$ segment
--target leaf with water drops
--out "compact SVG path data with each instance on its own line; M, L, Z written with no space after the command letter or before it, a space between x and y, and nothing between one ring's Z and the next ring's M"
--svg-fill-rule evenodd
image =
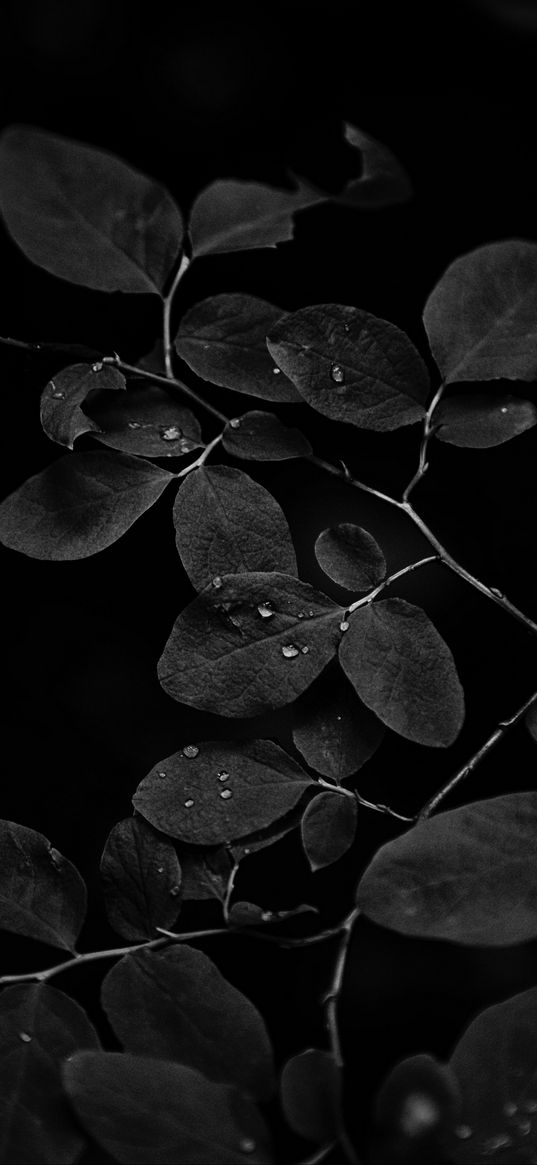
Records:
M209 254L223 253L275 246L279 243L292 239L294 231L294 213L324 200L326 196L317 191L309 184L299 180L295 190L283 190L257 183L225 179L213 182L197 196L192 209L189 227L194 257Z
M310 686L336 652L341 636L340 625L342 610L331 599L289 574L258 573L217 576L193 602L182 611L175 623L158 665L159 679L164 690L175 699L189 705L225 716L253 716L290 703Z
M434 414L435 436L443 442L462 447L473 448L489 448L502 444L519 435L537 424L537 408L531 401L505 394L493 397L485 394L476 394L468 396L458 395L441 402Z
M52 846L45 836L29 828L5 820L0 822L0 928L70 951L74 949L86 912L86 887L76 868Z
M386 563L382 550L372 535L366 530L352 523L340 523L339 525L323 530L315 541L315 555L323 571L337 584L351 591L367 591L373 589L386 575Z
M173 511L177 549L183 565L194 587L199 590L226 573L242 573L256 571L280 571L292 575L296 574L297 564L290 531L283 511L271 494L241 470L220 465L198 468L187 475L177 494Z
M282 1072L280 1089L283 1111L289 1125L297 1134L316 1143L329 1144L338 1140L342 1122L342 1089L341 1072L332 1053L309 1047L286 1062Z
M359 770L377 750L385 734L385 727L364 705L339 667L330 666L296 702L293 708L293 742L311 768L339 784Z
M266 335L275 322L286 314L279 308L257 297L239 294L221 294L204 300L192 308L182 317L175 343L178 354L198 376L216 385L269 401L290 402L300 401L301 397L292 383L271 360L266 345Z
M276 461L310 456L313 452L309 441L300 430L283 425L275 414L259 411L251 411L229 423L224 432L223 445L227 452L236 457L246 459Z
M200 1072L178 1063L125 1053L107 1053L85 1052L72 1057L64 1064L63 1079L67 1095L82 1126L114 1159L127 1165L168 1165L172 1162L186 1162L191 1165L269 1165L273 1162L267 1129L255 1103L234 1088L207 1080Z
M353 844L355 838L357 823L357 802L355 798L326 790L312 800L305 811L301 824L301 837L304 850L312 871L321 869L339 860Z
M374 210L406 201L412 196L412 189L409 178L401 164L385 145L350 123L344 123L344 137L348 145L360 151L361 157L361 173L359 178L348 181L341 193L332 201L363 210Z
M133 796L134 808L161 832L188 843L201 846L214 846L244 837L270 825L294 808L306 792L315 786L308 774L278 746L269 740L257 740L248 742L203 742L194 756L182 750L158 763L142 781Z
M358 889L357 901L363 912L377 923L405 934L442 939L474 946L506 946L537 938L537 869L535 861L535 839L537 824L537 793L516 793L472 803L421 822L417 826L379 850L363 876Z
M422 419L429 390L429 376L424 362L406 334L392 324L357 308L335 304L321 304L300 309L276 323L267 337L268 348L276 363L293 382L306 401L317 411L335 420L349 423L361 428L386 432Z
M42 983L6 987L0 996L0 1162L5 1165L30 1162L36 1165L70 1165L79 1155L87 1141L65 1102L61 1078L61 1068L64 1058L81 1049L96 1049L100 1047L97 1034L83 1009L72 999L61 991Z
M136 942L158 937L156 927L171 929L179 914L181 885L181 868L173 845L155 831L144 819L131 817L121 821L113 828L107 840L101 860L100 869L108 920L115 931L130 941Z
M102 395L88 403L88 412L100 431L94 434L101 443L129 454L154 458L181 456L203 445L199 422L190 409L183 406L179 397L172 396L163 389L145 382L137 382L128 388L128 392L120 398Z
M5 130L0 141L0 208L10 235L29 259L54 275L74 283L106 292L161 293L179 255L183 234L183 224L179 209L170 195L162 186L113 155L81 143L28 126L14 125Z
M456 739L464 720L464 696L451 651L424 611L415 605L399 599L389 599L367 604L351 614L349 629L340 646L339 657L344 671L362 700L386 726L410 740L433 747L447 747Z
M225 900L228 883L232 868L232 861L226 848L222 846L203 850L196 848L181 848L180 857L182 876L181 896L183 900L200 900L215 899L221 902Z
M275 1086L272 1049L263 1019L250 1000L225 979L216 966L206 954L185 944L176 944L164 950L141 950L125 956L109 971L102 985L102 1003L111 1025L126 1051L180 1062L201 1072L211 1080L233 1085L257 1099L268 1099Z
M123 535L143 513L155 503L174 476L151 464L126 455L94 451L83 453L74 453L59 459L40 473L30 478L0 504L0 543L34 558L49 560L70 560L86 558L103 550Z
M482 246L458 258L447 268L427 301L423 317L432 352L446 383L504 378L534 381L537 375L537 243L511 239Z
M96 390L106 392L113 390L124 390L126 386L125 378L119 371L111 366L98 362L91 365L87 364L75 364L60 371L46 386L41 396L40 417L44 432L50 439L71 449L76 438L87 432L99 432L99 425L79 407L86 401L88 394Z
M422 1160L452 1160L451 1152L455 1143L453 1129L459 1125L461 1104L457 1079L449 1066L438 1061L428 1054L418 1054L397 1063L383 1082L375 1102L375 1121L378 1137L376 1153L377 1159L390 1160L400 1155Z

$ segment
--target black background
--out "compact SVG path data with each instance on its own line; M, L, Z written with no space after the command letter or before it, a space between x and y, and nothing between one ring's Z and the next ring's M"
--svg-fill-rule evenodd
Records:
M537 142L534 93L537 35L532 4L361 5L342 2L144 5L88 0L76 4L32 2L2 5L0 118L3 125L23 121L112 150L166 184L186 210L199 188L218 176L284 183L287 166L333 191L357 171L357 156L340 144L342 117L388 144L409 172L416 195L407 205L369 214L329 206L299 215L295 242L271 251L201 260L182 284L176 313L218 291L241 291L262 296L288 310L320 301L353 304L399 324L427 356L420 311L435 281L454 257L485 242L516 236L537 241ZM271 736L290 748L290 710L252 721L231 722L177 705L160 690L154 668L175 617L193 594L176 555L167 496L115 546L81 563L40 563L1 548L4 681L2 747L4 771L1 816L39 829L78 866L89 882L92 903L83 949L116 944L104 918L97 871L109 828L129 813L132 791L154 762L192 739ZM397 1058L424 1050L445 1057L476 1010L537 983L537 943L504 950L474 950L404 939L365 922L356 928L340 1012L348 1072L349 1120L359 1133L379 1082ZM451 750L421 749L393 736L360 774L360 793L411 814L474 751L502 717L514 711L535 686L535 644L523 629L443 569L435 566L405 579L393 593L423 603L454 651L467 697L467 724ZM533 552L535 431L489 451L466 451L435 443L429 475L414 503L458 559L537 619ZM25 339L81 342L134 360L150 348L159 328L160 304L149 296L109 296L72 287L31 266L3 231L0 239L3 300L0 333ZM240 939L205 944L224 972L256 1001L268 1020L280 1060L324 1039L319 999L329 977L333 947L290 953ZM393 570L428 550L405 518L300 462L249 468L280 502L294 531L302 578L325 586L312 552L316 535L334 521L355 520L380 539ZM395 823L363 811L357 847L335 867L311 878L292 838L253 860L239 881L238 892L274 909L314 901L328 925L348 909L357 875L377 846L398 833ZM38 395L59 361L1 349L3 496L61 453L39 431ZM345 459L359 478L399 494L414 471L420 437L416 427L385 436L327 424L303 407L284 406L281 415L306 429L319 455ZM522 724L460 791L459 801L535 787L535 746ZM43 964L51 952L7 936L1 970L22 970ZM102 966L55 981L83 1001L102 1028L95 999ZM206 386L224 411L237 412L255 402ZM281 1140L286 1161L306 1155L302 1144ZM518 385L521 395L535 396L535 385ZM206 907L196 917L203 926L212 915Z

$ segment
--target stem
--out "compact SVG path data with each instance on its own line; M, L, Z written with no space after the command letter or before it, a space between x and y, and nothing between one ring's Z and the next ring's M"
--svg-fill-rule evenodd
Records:
M194 403L202 408L227 426L229 418L215 407L182 382L173 377L140 368L124 361L116 354L110 357L104 357L102 363L111 364L119 370L128 374L133 374L144 379L164 386L168 388L173 387L188 397Z
M32 351L42 351L40 343L22 341L8 337L0 337L0 343L6 345ZM62 345L57 346L61 349Z
M354 925L360 913L359 907L354 907L343 922L342 929L342 936L339 947L332 977L324 1002L326 1009L326 1023L328 1030L331 1052L338 1067L343 1071L344 1063L337 1019L337 1006L342 989L349 946ZM344 1128L338 1129L338 1137L341 1148L351 1165L358 1165L357 1156Z
M375 588L363 598L356 601L347 608L349 614L360 607L368 604L381 592L399 578L423 566L432 562L436 562L440 560L439 554L434 554L423 558L402 568L385 579Z
M227 884L223 905L223 913L225 922L229 923L229 915L231 898L233 893L235 881L239 868L239 862L235 861L230 872Z
M223 436L223 430L210 442L206 445L199 457L180 471L175 475L178 479L186 476L194 469L203 465L212 451L220 442Z
M400 509L404 508L403 503L398 501L392 497L364 483L353 477L345 466L341 469L331 463L317 456L310 455L307 459L310 463L343 480L348 484L365 492Z
M388 805L373 803L363 798L359 793L355 792L355 796L359 804L370 809L390 816L396 819L410 824L414 822L415 818L400 814L392 809Z
M163 340L166 375L169 380L174 379L173 375L172 354L173 351L171 339L171 313L174 294L180 282L187 270L190 264L190 259L184 253L169 291L163 301Z
M445 386L442 382L436 392L430 404L425 417L419 455L419 463L418 468L403 493L403 502L407 502L410 494L427 472L428 468L427 453L428 455L428 446L435 427L432 423L433 414L441 400Z

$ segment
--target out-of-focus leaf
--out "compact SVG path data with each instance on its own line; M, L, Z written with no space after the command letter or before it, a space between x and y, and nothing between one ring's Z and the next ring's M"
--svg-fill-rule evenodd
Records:
M293 237L294 227L293 217L296 212L324 200L325 196L300 179L296 190L282 190L256 183L225 179L216 181L200 192L193 205L189 227L194 257L209 254L232 252L256 248L272 247Z
M144 819L132 817L119 822L110 833L105 846L100 865L107 914L110 924L117 933L134 942L157 937L156 927L171 928L179 912L179 896L181 888L181 868L173 845L154 831Z
M316 796L309 804L302 818L301 829L302 841L305 853L312 870L316 871L337 861L353 844L356 832L357 818L357 801L353 798L326 791Z
M74 949L86 912L86 887L76 868L52 846L46 837L30 828L7 821L0 821L0 928L70 951Z
M526 431L537 423L537 409L531 401L507 395L493 397L482 394L469 396L458 395L441 402L434 414L435 436L443 442L462 447L475 448L489 448L502 444Z
M374 588L386 575L386 563L382 550L372 535L362 528L351 523L340 523L339 525L326 529L318 536L315 545L315 555L323 571L335 582L339 585L353 591L367 591Z
M339 667L331 667L323 672L307 692L298 699L293 708L293 739L295 745L311 768L338 783L350 777L362 767L378 748L385 734L384 726L363 704Z
M88 403L87 410L100 431L94 434L101 443L129 454L150 457L178 457L203 445L199 422L190 409L183 406L179 397L173 398L163 389L146 383L129 386L127 393L120 397L102 396Z

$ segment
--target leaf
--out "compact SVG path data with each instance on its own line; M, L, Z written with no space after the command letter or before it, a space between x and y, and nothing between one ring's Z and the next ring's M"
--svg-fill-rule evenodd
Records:
M275 414L259 411L251 411L229 422L224 430L223 445L227 452L236 457L261 461L275 461L311 456L312 449L308 439L297 429L284 426Z
M86 1052L71 1057L64 1066L64 1082L69 1098L82 1125L99 1144L116 1159L126 1165L168 1165L174 1161L198 1165L243 1165L246 1158L251 1165L270 1165L272 1160L266 1127L255 1104L234 1089L207 1080L198 1072L180 1064L126 1054Z
M302 399L292 383L275 366L269 355L266 344L266 335L272 325L286 314L279 308L257 297L239 294L221 294L204 300L189 310L181 320L175 344L178 354L197 375L214 384L269 401L294 402Z
M310 866L314 872L339 860L353 844L355 838L357 821L357 801L352 797L339 795L335 792L326 791L315 797L307 807L302 818L301 829L302 844Z
M341 1073L332 1054L318 1049L310 1048L288 1060L283 1069L281 1080L281 1097L283 1110L288 1124L298 1135L321 1144L327 1144L338 1140L342 1122L341 1105L342 1092Z
M223 466L203 466L187 474L177 494L173 511L177 549L185 570L194 587L200 590L221 574L257 571L280 571L293 576L297 571L296 558L289 528L283 512L271 494L241 470Z
M46 837L30 828L7 821L0 821L0 928L73 952L85 916L86 908L86 887L76 868L52 846Z
M361 880L357 900L363 912L379 924L406 934L479 946L507 946L537 937L537 870L535 860L535 833L537 825L537 793L517 793L475 802L425 821L379 850Z
M352 614L349 629L340 647L339 657L343 669L362 700L386 726L410 740L433 747L448 747L456 738L464 721L464 695L450 650L424 611L420 608L401 599L388 599L364 605Z
M313 682L336 652L341 636L339 626L342 610L326 596L287 574L257 573L219 576L178 616L158 665L159 682L168 694L188 705L226 716L253 716L291 702Z
M0 142L0 208L11 236L28 258L54 275L79 285L107 292L161 293L179 254L183 233L181 214L170 194L158 184L113 155L30 126L14 125L5 130Z
M455 260L447 269L427 300L423 317L432 352L446 383L503 378L533 381L537 376L537 243L513 239L482 246Z
M537 409L531 401L508 395L493 397L483 394L476 394L471 396L458 395L441 402L434 414L435 435L439 440L456 446L472 448L489 448L502 444L515 437L537 424Z
M299 180L296 190L283 190L256 183L225 179L216 181L200 192L193 205L190 222L193 256L240 251L256 248L273 247L279 243L292 239L294 231L293 215L300 210L324 200L326 196L316 191L312 186Z
M429 390L429 377L424 363L406 334L390 323L356 308L333 303L306 307L288 315L275 324L267 338L267 346L276 363L292 381L306 401L317 411L333 419L367 429L386 431L416 422L424 416L424 406Z
M203 851L192 849L184 849L181 853L182 885L182 900L200 900L215 899L223 903L226 896L227 887L232 868L232 862L228 852L223 846Z
M181 870L175 849L166 839L158 836L144 820L139 818L129 818L119 822L110 833L103 852L100 868L108 920L115 931L131 942L156 938L156 927L170 928L176 921L179 911L178 897L181 887Z
M532 988L481 1012L465 1031L450 1060L450 1066L459 1082L463 1101L460 1125L455 1130L457 1144L451 1159L459 1165L470 1165L477 1160L476 1141L479 1146L479 1157L485 1156L494 1164L532 1162L537 1148L537 1125L535 1119L537 1108L537 989Z
M10 986L0 995L0 1161L5 1165L70 1165L78 1156L86 1142L65 1101L61 1079L61 1064L64 1057L82 1048L99 1048L99 1041L96 1032L82 1008L64 993L42 983Z
M91 391L98 390L122 390L126 388L126 380L117 369L99 362L94 365L76 364L63 369L46 385L41 398L40 418L44 432L50 439L71 449L76 438L87 432L98 431L98 426L80 407Z
M150 457L178 457L203 445L199 422L190 409L183 407L179 400L171 397L165 390L146 382L130 386L126 395L119 398L101 397L87 405L90 415L102 431L94 434L101 443L129 454Z
M263 1019L252 1003L225 979L210 958L202 952L184 944L176 944L164 950L141 950L123 957L105 977L102 987L102 1003L113 1029L128 1052L177 1061L202 1073L211 1080L235 1086L255 1098L268 1099L275 1087L272 1049Z
M410 1154L419 1145L423 1154L428 1148L431 1157L452 1160L451 1154L447 1155L440 1150L451 1148L453 1126L460 1112L460 1099L458 1083L451 1069L427 1054L420 1054L408 1058L396 1064L383 1083L376 1100L375 1111L376 1122L384 1135L392 1138L391 1143L385 1145L387 1158L397 1145Z
M108 547L126 532L142 514L154 504L173 477L168 472L150 464L125 455L114 455L99 451L83 453L74 453L59 459L40 473L30 478L0 504L0 542L33 558L51 560L70 560L86 558Z
M382 550L372 535L362 528L351 523L342 523L321 532L315 543L315 554L318 562L324 572L337 584L349 590L367 591L373 589L386 575L386 563Z
M277 745L267 739L247 742L205 742L199 745L191 745L158 763L142 781L133 796L134 808L155 827L168 835L189 843L204 846L218 845L242 837L268 826L294 808L313 783L307 773Z
M341 193L332 201L364 210L373 210L407 201L412 195L412 188L408 176L400 163L386 146L350 123L344 123L344 136L347 143L361 152L362 170L359 178L349 181Z
M293 742L310 767L339 784L359 770L375 752L382 741L385 731L384 726L361 702L339 667L326 669L312 686L294 705Z

